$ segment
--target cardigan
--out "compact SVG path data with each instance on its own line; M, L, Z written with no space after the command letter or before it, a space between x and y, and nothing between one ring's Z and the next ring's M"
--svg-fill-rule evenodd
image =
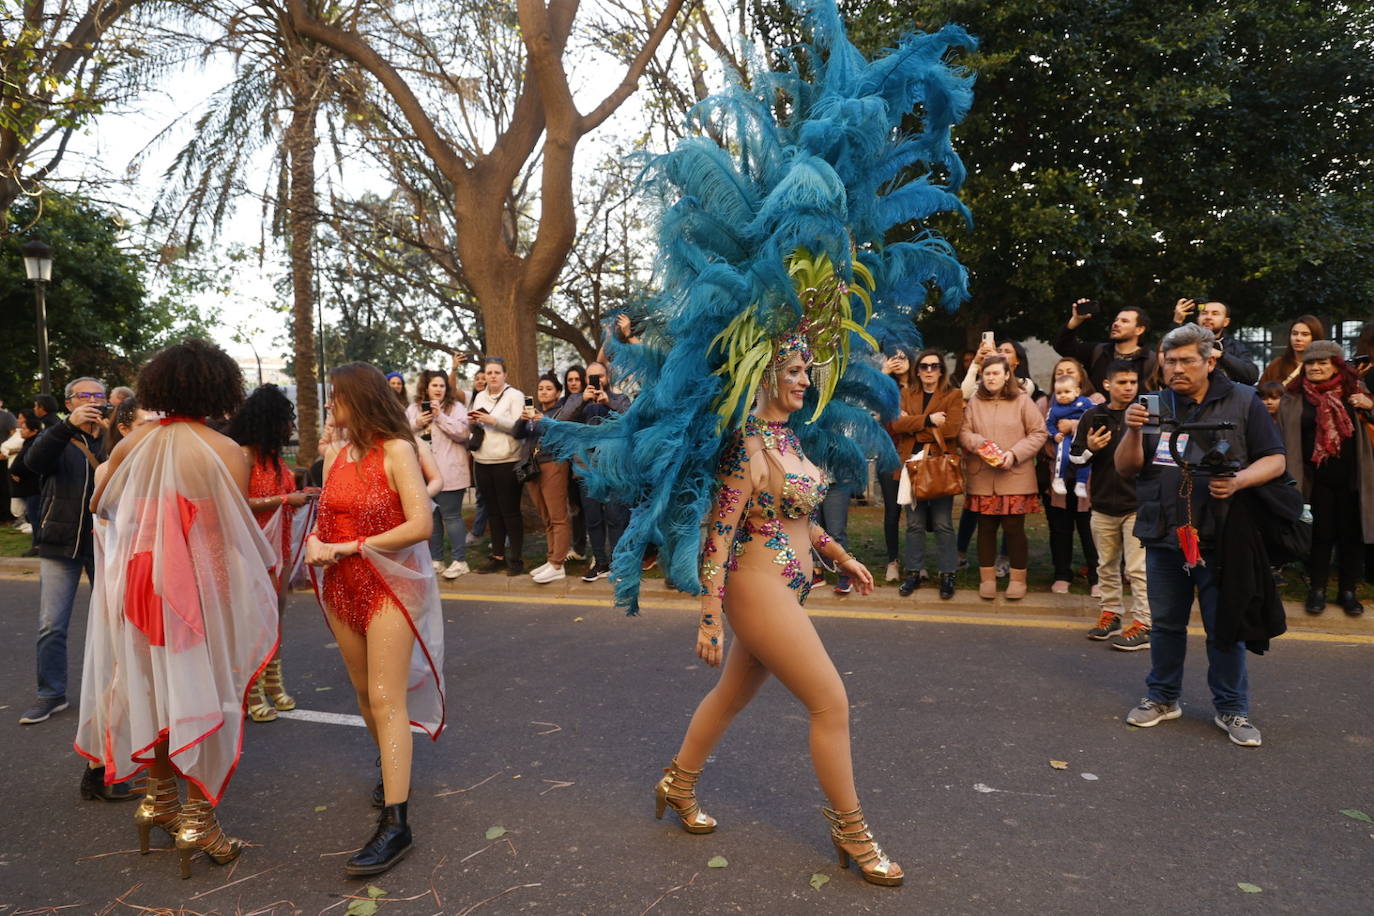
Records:
M965 451L963 462L967 495L1030 495L1038 492L1034 458L1048 438L1042 415L1030 398L1023 392L1013 400L974 397L967 402L959 440ZM990 440L1011 453L1015 460L1011 468L994 468L986 463L976 451L984 442Z

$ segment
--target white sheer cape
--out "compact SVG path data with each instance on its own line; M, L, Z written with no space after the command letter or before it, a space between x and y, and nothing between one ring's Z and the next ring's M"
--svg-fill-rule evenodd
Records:
M247 687L274 654L278 637L277 601L271 573L280 552L265 537L225 464L188 423L172 422L151 432L133 448L110 478L95 513L96 580L91 599L76 750L104 767L107 784L130 779L154 760L153 745L167 737L173 767L217 804L240 758Z
M410 723L422 729L435 741L445 728L444 625L438 589L427 541L398 551L381 551L365 543L360 555L377 573L392 600L406 617L415 636L408 673L407 710ZM322 578L316 568L310 568L316 594L325 613L329 613L321 594Z

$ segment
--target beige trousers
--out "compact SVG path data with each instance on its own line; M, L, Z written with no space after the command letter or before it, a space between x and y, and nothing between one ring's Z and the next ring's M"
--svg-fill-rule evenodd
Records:
M1101 594L1101 610L1123 616L1123 585L1121 570L1123 555L1132 593L1132 618L1149 628L1151 621L1146 582L1146 549L1133 533L1136 516L1135 512L1119 517L1092 511L1090 519L1091 532L1099 557L1098 577Z

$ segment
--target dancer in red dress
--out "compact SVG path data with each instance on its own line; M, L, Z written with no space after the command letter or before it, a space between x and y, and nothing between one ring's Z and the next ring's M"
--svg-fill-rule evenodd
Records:
M303 536L312 520L309 512L299 513L319 491L315 488L298 491L294 474L280 455L295 426L295 408L281 389L273 385L264 385L254 391L235 414L225 433L240 445L251 466L249 504L259 525L271 540L278 553L274 582L278 589L278 616L285 610L285 599L303 550ZM248 711L250 719L255 722L275 721L278 711L294 710L297 702L285 691L279 647L263 674L254 680L250 689Z
M205 425L204 418L230 415L242 400L241 372L232 359L208 341L190 340L162 351L143 368L138 381L139 399L146 408L167 414L163 421L134 430L116 447L93 498L98 573L92 595L76 747L80 753L105 766L105 782L124 781L148 769L144 797L134 817L145 853L154 827L174 835L183 877L189 877L191 859L200 851L221 865L239 856L243 843L224 834L214 812L239 761L247 686L276 650L278 622L270 571L278 558L248 509L249 463L236 443ZM187 801L181 802L177 776L187 781Z
M412 845L407 816L412 754L412 723L436 738L443 729L442 618L427 542L432 530L432 508L409 424L379 370L366 363L349 363L333 370L331 411L342 439L325 453L325 480L315 532L308 539L306 563L323 571L316 579L318 592L356 693L361 714L379 750L382 772L379 825L371 839L344 867L350 875L374 875L391 867Z

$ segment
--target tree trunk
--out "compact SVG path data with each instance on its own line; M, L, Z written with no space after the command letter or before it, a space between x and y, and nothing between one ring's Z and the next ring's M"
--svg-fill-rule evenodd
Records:
M297 465L310 466L318 455L320 424L314 318L313 236L318 217L315 192L316 98L311 79L301 79L292 86L292 117L284 135L289 167L289 244L293 294L292 329L299 443Z

